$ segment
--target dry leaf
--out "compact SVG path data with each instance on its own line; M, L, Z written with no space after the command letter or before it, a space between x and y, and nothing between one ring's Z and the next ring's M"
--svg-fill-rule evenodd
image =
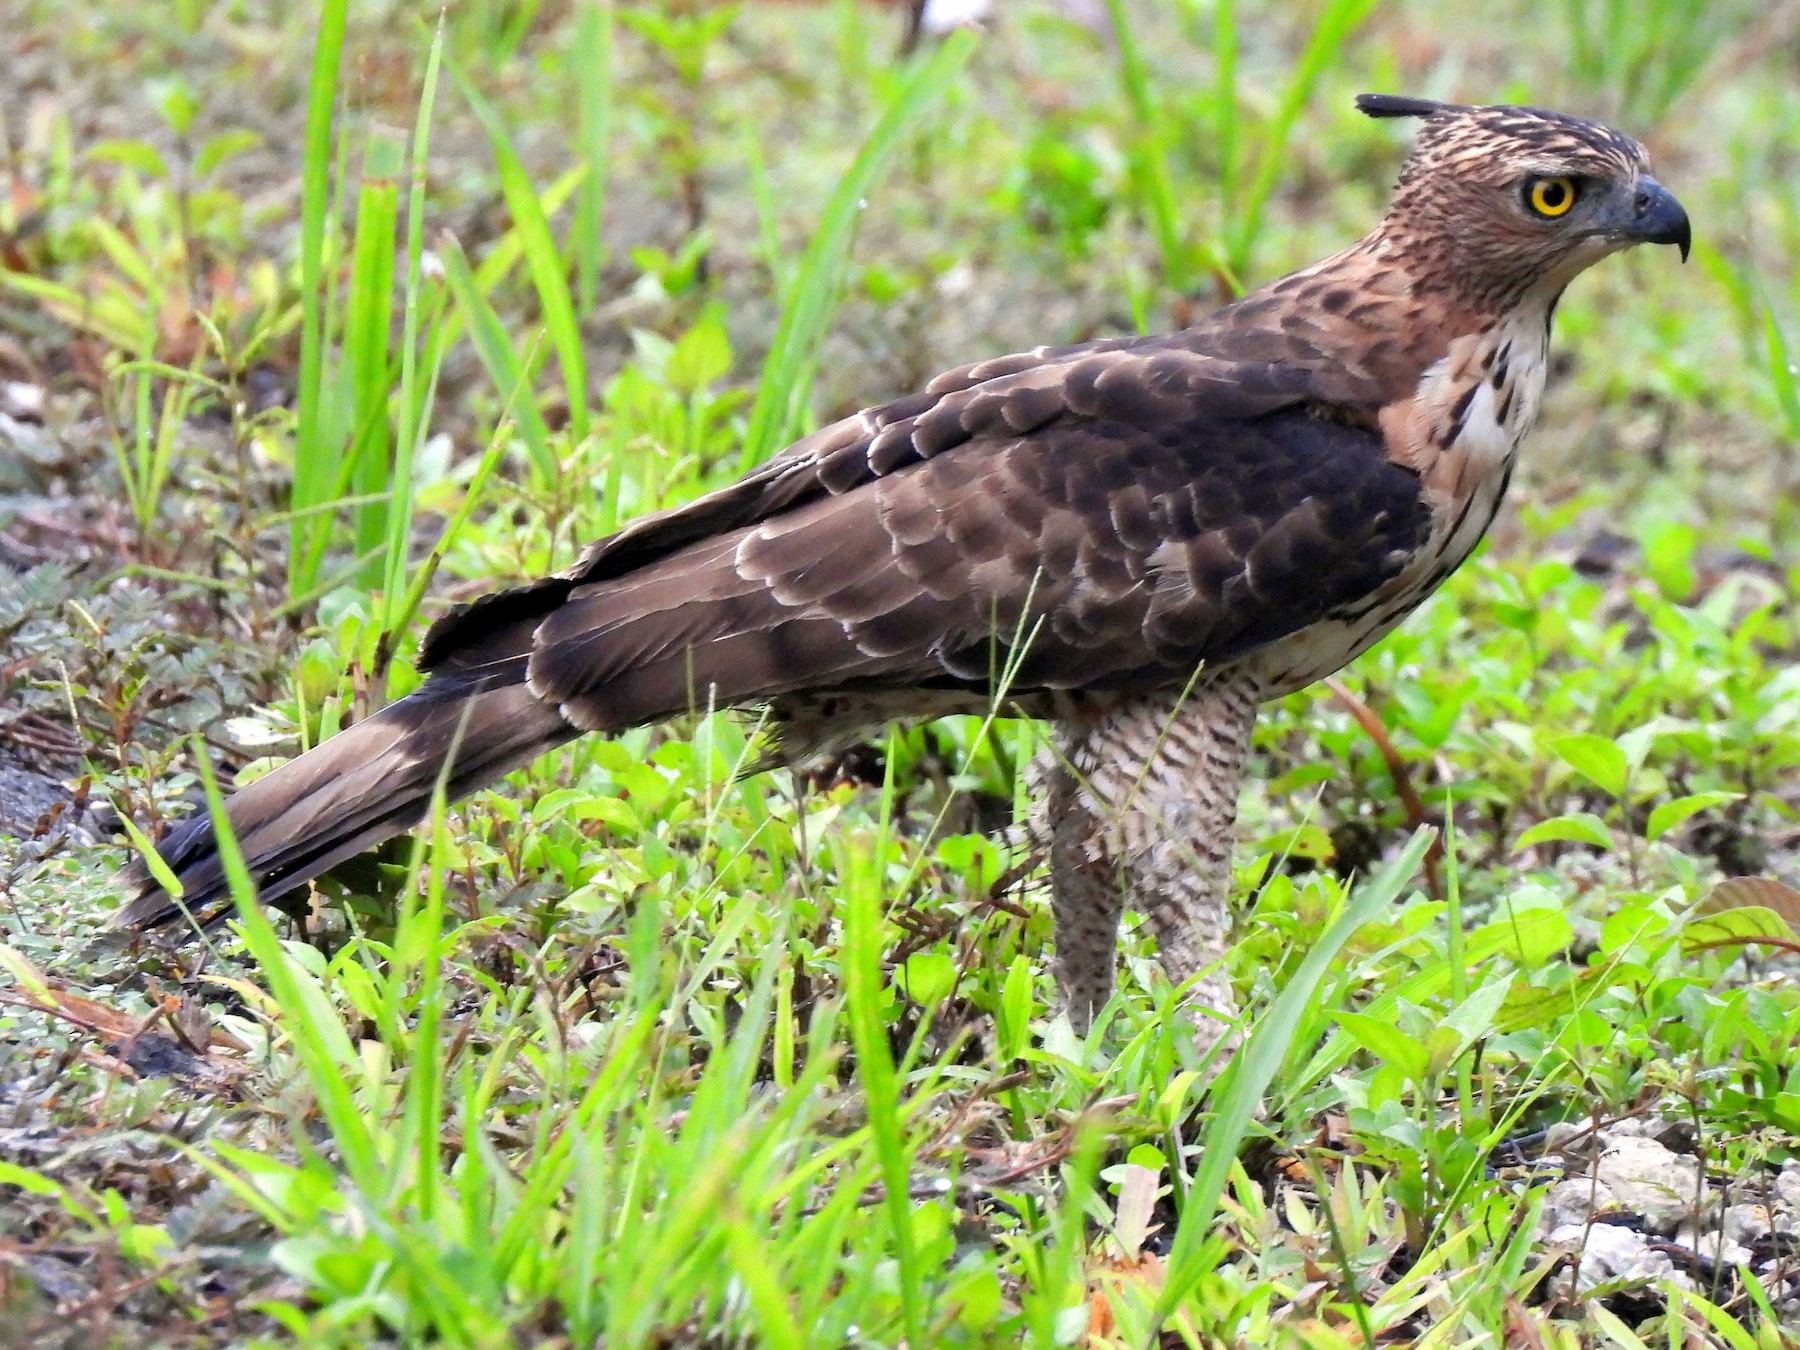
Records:
M1756 877L1735 877L1718 883L1696 909L1697 913L1708 914L1730 909L1749 907L1766 908L1781 916L1796 932L1800 934L1800 891L1772 878Z

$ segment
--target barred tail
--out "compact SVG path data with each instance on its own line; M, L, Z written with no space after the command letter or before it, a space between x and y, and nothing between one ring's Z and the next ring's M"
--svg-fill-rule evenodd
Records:
M225 807L233 834L265 901L297 888L339 863L422 822L441 777L451 800L459 798L580 734L562 716L555 703L540 700L522 683L483 688L458 673L434 678L421 689L233 794ZM114 928L146 930L181 920L183 907L204 922L223 916L229 892L212 822L205 812L173 831L158 848L184 890L179 904L162 890L140 861L132 866L130 880L139 894L111 920Z

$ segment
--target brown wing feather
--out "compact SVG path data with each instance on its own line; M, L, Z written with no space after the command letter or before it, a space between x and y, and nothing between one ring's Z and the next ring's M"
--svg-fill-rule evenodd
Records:
M1016 671L1014 689L1130 686L1178 682L1200 662L1226 659L1297 630L1387 581L1423 540L1428 518L1413 473L1388 463L1377 433L1300 408L1256 409L1299 382L1290 372L1236 385L1232 399L1218 398L1218 361L1183 350L1146 343L1011 372L883 425L877 412L860 444L835 429L816 454L789 456L795 476L856 448L865 481L837 495L814 488L782 512L651 559L614 578L612 542L599 545L536 630L530 687L585 729L621 728L691 707L741 705L820 688L984 687L1003 668ZM698 516L736 520L743 503L702 500L675 529L685 536Z
M699 542L781 516L813 500L844 494L973 442L1000 445L1071 415L1087 416L1136 393L1139 404L1173 395L1187 405L1177 415L1200 413L1220 425L1314 399L1355 409L1371 419L1386 394L1369 380L1348 381L1305 330L1279 330L1272 343L1262 331L1266 314L1251 322L1238 312L1256 300L1252 297L1181 333L1048 348L968 365L937 377L926 390L856 414L807 436L739 480L690 503L643 517L590 547L566 573L482 598L442 616L428 631L418 657L422 670L462 659L496 627L533 622L554 611L582 584L623 577Z

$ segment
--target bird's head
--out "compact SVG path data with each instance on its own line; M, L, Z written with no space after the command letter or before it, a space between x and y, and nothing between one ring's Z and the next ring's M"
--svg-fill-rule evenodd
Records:
M1639 243L1675 244L1685 261L1692 237L1683 206L1650 174L1647 153L1637 141L1604 125L1555 112L1526 107L1453 105L1391 95L1363 94L1357 107L1372 117L1419 117L1425 123L1401 172L1382 231L1445 287L1489 304L1511 305L1539 292L1550 304L1575 275L1605 256Z

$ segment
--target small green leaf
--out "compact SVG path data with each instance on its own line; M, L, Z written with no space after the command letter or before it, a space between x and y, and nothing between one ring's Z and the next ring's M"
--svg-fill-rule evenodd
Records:
M1782 1128L1792 1132L1800 1131L1800 1093L1783 1091L1776 1094L1769 1102L1767 1110L1770 1117Z
M1594 783L1611 796L1623 797L1626 788L1627 760L1625 752L1615 741L1592 734L1583 733L1558 737L1549 744L1552 751L1574 770Z
M29 1193L48 1196L58 1196L64 1192L61 1184L37 1171L15 1164L0 1160L0 1186L15 1186Z
M1446 1025L1439 1025L1431 1030L1424 1042L1426 1074L1435 1076L1444 1072L1463 1050L1463 1040L1454 1029Z
M1505 978L1494 978L1473 992L1443 1018L1443 1025L1457 1032L1461 1049L1491 1030L1496 1014L1509 995L1510 981Z
M1151 1144L1143 1143L1133 1147L1127 1155L1126 1163L1143 1168L1159 1175L1166 1164L1166 1160L1162 1150Z
M984 1335L988 1334L1003 1315L1006 1300L998 1276L989 1267L978 1267L952 1285L946 1305L956 1308L957 1322L968 1330Z
M1543 821L1525 831L1514 844L1514 851L1518 852L1540 843L1555 841L1567 841L1587 843L1609 851L1615 846L1612 831L1598 816L1584 812L1557 816Z
M1504 1033L1526 1028L1546 1026L1569 1015L1573 1009L1579 984L1551 989L1519 981L1513 984L1495 1020L1496 1027Z
M148 82L146 91L152 104L162 116L172 130L179 136L188 135L200 106L199 100L193 89L185 79L177 75L154 79Z
M1336 851L1329 832L1315 824L1305 824L1272 834L1263 842L1262 851L1285 857L1303 859L1322 864L1334 859Z
M901 966L900 986L914 1003L928 1008L938 1006L954 992L958 977L957 964L948 953L937 950L926 950L913 953Z
M160 1226L130 1223L117 1226L117 1238L121 1254L134 1263L142 1265L152 1265L164 1260L174 1244L166 1230Z
M1646 837L1653 842L1682 822L1700 812L1741 798L1742 794L1728 791L1708 791L1679 797L1663 803L1652 810L1646 828Z
M228 159L260 144L263 138L255 132L242 128L235 128L220 133L208 139L196 152L193 164L193 173L196 178L204 178Z
M86 153L89 160L104 160L126 165L153 179L167 177L167 166L161 154L152 146L142 141L123 139L110 139L97 142L90 146Z
M1465 947L1466 959L1472 962L1483 952L1492 952L1528 969L1541 964L1568 947L1574 937L1573 925L1560 909L1532 907L1515 909L1476 929L1470 934Z
M1338 1021L1343 1030L1363 1048L1377 1059L1395 1066L1411 1081L1420 1082L1425 1075L1428 1063L1426 1047L1394 1024L1367 1014L1346 1012L1339 1015Z
M1684 602L1693 594L1695 583L1694 558L1699 538L1698 532L1691 524L1671 519L1647 521L1637 532L1644 554L1644 570L1665 598L1676 603Z
M1021 1056L1029 1043L1029 1019L1033 1004L1032 972L1027 958L1020 956L1014 959L1004 983L996 1029L999 1034L999 1057L1002 1062L1009 1062Z
M1665 908L1646 899L1626 899L1602 922L1600 934L1600 949L1603 954L1614 956L1621 954L1640 944L1648 947L1663 938L1675 921Z
M663 376L670 386L684 393L698 392L725 375L730 370L731 354L727 333L717 308L711 310L672 346Z

